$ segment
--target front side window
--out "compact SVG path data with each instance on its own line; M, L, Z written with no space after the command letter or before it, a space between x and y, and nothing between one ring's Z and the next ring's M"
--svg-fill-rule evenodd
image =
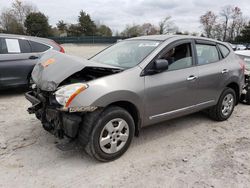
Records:
M198 65L201 65L215 62L219 61L220 57L219 59L219 54L217 49L216 46L212 45L202 44L196 44L196 48L198 61Z
M162 56L161 55L161 59L165 59L168 61L169 65L168 71L169 70L176 70L191 67L193 63L192 62L192 58L191 43L186 43L177 46L169 50Z
M130 40L126 41L119 42L103 51L91 58L90 59L99 63L105 64L117 67L126 68L124 69L131 68L137 65L150 54L153 50L157 48L161 42L162 41L146 40Z

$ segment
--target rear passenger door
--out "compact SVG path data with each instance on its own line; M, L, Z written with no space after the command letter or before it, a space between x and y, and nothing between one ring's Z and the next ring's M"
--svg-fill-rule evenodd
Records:
M199 101L199 103L207 104L208 106L216 103L222 91L223 87L222 83L223 83L227 76L228 70L225 68L227 63L223 58L221 53L220 52L218 45L214 42L200 40L196 40L195 46L196 58L197 56L196 61L198 69L198 88L199 88L197 97Z

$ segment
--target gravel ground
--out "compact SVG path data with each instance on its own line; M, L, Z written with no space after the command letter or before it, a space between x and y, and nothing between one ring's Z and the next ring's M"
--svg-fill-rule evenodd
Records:
M214 122L202 113L198 113L149 127L142 130L139 138L134 139L130 148L122 157L115 161L107 163L101 163L93 160L80 150L69 151L65 152L58 150L55 146L58 140L42 129L40 122L32 115L28 115L25 109L31 105L24 98L23 91L4 91L0 95L0 187L111 187L220 187L235 187L239 188L250 187L250 106L240 104L236 107L232 116L228 121L222 122ZM104 46L86 46L65 45L66 52L78 55L85 57L90 55L95 51L101 50Z

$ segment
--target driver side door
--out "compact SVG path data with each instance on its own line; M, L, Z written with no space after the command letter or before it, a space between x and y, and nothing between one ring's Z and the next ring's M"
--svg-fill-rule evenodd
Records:
M198 71L195 62L193 44L193 40L183 40L169 44L162 52L160 52L151 63L153 63L157 59L164 59L168 60L169 64L169 69L163 72L145 76L145 118L145 124L152 124L185 114L188 110L190 111L194 105L198 103L196 96L198 87L197 83L198 75Z

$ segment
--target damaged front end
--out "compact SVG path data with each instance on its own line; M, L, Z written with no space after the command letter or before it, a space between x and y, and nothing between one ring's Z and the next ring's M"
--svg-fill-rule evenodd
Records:
M79 127L80 124L82 120L82 116L79 114L72 114L66 111L56 100L54 95L53 95L49 92L44 92L36 88L31 91L27 92L25 95L26 99L30 101L33 105L27 109L30 114L35 114L37 118L42 122L43 128L59 138L64 138L62 137L66 136L70 138L75 138L77 134Z
M41 121L43 128L59 138L64 138L64 136L71 138L75 138L79 130L82 121L84 121L84 116L86 113L95 111L98 107L94 106L75 105L71 105L71 103L74 99L76 97L89 87L88 86L87 82L95 79L117 73L122 70L108 66L106 67L102 67L98 64L79 59L66 55L55 52L50 52L44 55L35 67L32 73L32 78L35 82L32 86L32 90L25 94L26 99L32 103L32 106L27 109L30 114L35 114L37 118Z

